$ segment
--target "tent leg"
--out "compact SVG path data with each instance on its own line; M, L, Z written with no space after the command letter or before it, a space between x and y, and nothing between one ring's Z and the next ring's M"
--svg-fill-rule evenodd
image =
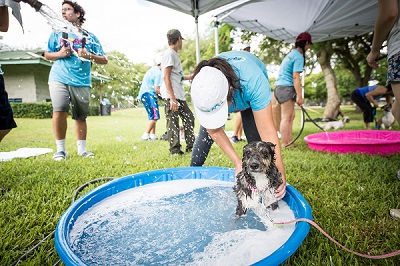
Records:
M214 29L214 34L215 38L214 36L215 48L215 54L218 55L219 53L219 37L218 30L219 22L215 16Z
M195 20L196 30L196 62L199 63L200 61L200 43L199 38L198 23L198 19L196 16Z

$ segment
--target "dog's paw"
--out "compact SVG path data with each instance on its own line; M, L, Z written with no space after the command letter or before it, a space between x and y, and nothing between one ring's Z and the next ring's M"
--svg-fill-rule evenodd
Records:
M270 210L276 210L278 207L278 202L275 202L273 203L268 207L272 209Z
M246 213L246 209L240 208L238 207L236 210L236 215L240 217L241 216L245 215Z

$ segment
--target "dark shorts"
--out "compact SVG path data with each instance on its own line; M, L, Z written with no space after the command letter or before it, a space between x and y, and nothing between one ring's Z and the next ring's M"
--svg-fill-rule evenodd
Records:
M395 82L396 83L400 82L400 52L399 52L388 59L388 66L387 83Z
M276 86L274 90L274 93L275 97L279 104L285 103L291 99L295 101L296 101L297 95L294 86Z
M160 117L159 112L157 96L151 93L144 93L141 98L141 102L142 102L148 114L148 119L151 120L159 120Z
M0 75L0 130L6 130L11 129L17 127L17 126L13 118L13 114L12 109L9 103L8 96L7 91L6 93L3 75Z

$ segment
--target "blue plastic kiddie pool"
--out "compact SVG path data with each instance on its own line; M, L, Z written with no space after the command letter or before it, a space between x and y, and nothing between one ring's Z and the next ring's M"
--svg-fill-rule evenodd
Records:
M116 179L96 188L84 195L72 204L61 217L58 223L55 233L55 247L61 259L65 265L87 265L85 258L76 253L70 241L71 231L77 219L94 205L116 194L132 188L158 182L162 182L185 179L197 179L216 180L234 182L234 169L218 167L184 167L180 168L172 168L139 173ZM309 223L297 222L294 231L286 242L275 251L267 257L253 264L255 265L279 265L292 255L298 248L308 234L310 227ZM283 199L293 212L295 218L305 218L312 219L311 208L301 194L292 185L287 185L287 193Z

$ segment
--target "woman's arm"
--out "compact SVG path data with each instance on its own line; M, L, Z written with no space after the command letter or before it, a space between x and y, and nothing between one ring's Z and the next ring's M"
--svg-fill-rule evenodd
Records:
M235 171L235 175L237 175L242 169L242 162L240 158L233 147L225 132L223 128L218 128L216 129L207 129L207 131L210 136L213 140L225 153L232 161L234 163Z
M0 6L0 32L7 32L9 27L9 18L8 7L6 6Z
M377 60L380 54L380 50L383 43L386 39L389 33L396 21L398 14L398 0L378 0L378 14L377 19L375 25L373 40L370 53L367 57L367 61L370 66L374 68L378 68Z
M371 102L374 106L375 108L378 107L378 102L373 98L377 96L382 96L386 94L387 93L387 89L386 87L381 85L377 85L377 86L374 90L369 92L365 94L365 96L369 102Z
M302 92L301 79L300 72L294 72L293 75L293 82L294 86L297 96L296 102L300 107L304 102L304 98L303 100Z
M280 172L282 176L283 184L277 189L276 193L276 198L279 200L283 198L286 192L286 176L282 156L280 144L277 134L275 126L272 115L272 108L270 103L268 106L258 111L253 111L253 113L257 128L262 141L270 142L276 145L275 149L276 157L276 165Z

